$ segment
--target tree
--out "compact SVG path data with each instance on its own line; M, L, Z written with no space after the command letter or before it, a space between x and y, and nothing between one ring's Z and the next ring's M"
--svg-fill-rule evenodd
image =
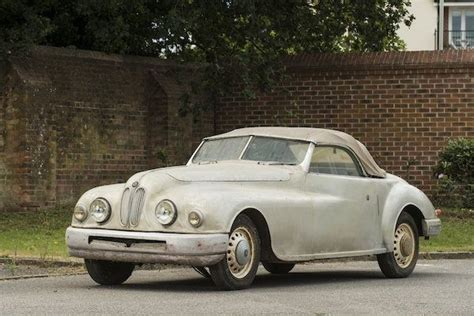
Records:
M398 50L403 48L403 43L396 33L400 23L409 25L413 19L406 8L410 6L410 0L372 0L362 1L340 0L174 0L36 0L0 0L0 50L6 52L33 44L57 46L70 46L113 53L143 55L172 59L181 62L205 62L205 79L200 81L215 97L222 93L233 83L243 84L243 91L252 97L255 85L261 89L269 89L278 78L282 68L279 62L283 56L305 52L368 51Z

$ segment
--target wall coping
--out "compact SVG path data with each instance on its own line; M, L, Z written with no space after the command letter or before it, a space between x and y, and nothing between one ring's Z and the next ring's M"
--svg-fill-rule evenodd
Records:
M200 64L191 63L183 65L171 60L168 60L156 57L152 57L129 55L112 54L97 51L77 49L75 48L44 46L33 46L30 51L32 56L47 56L70 57L85 59L99 60L120 63L132 63L147 64L157 66L177 67L194 68L199 68Z
M23 84L38 86L47 86L51 84L51 79L48 73L47 67L39 66L37 62L25 61L25 58L34 60L39 58L58 57L74 60L87 60L113 63L117 65L130 66L134 67L138 66L143 68L146 71L152 71L152 69L165 73L168 71L176 72L176 70L182 70L187 73L193 73L201 67L197 64L180 64L174 61L153 57L136 56L130 55L109 54L102 52L60 47L42 46L32 46L30 50L25 54L9 56L9 61L10 67L21 79ZM163 75L156 78L160 84L166 87L173 85L173 92L179 93L184 89L175 83L176 78L169 76ZM190 78L188 74L186 78Z
M474 68L474 50L445 50L441 51L366 52L328 53L313 53L301 54L285 57L282 61L284 66L289 70L309 71L320 70L332 71L351 70L391 70L414 69L457 69ZM41 56L50 56L71 57L106 61L118 63L134 63L147 64L156 66L177 67L181 68L196 69L201 67L205 64L190 63L183 65L171 60L167 60L156 57L149 57L129 55L109 54L102 52L78 49L46 46L33 46L31 50L32 55Z
M283 63L288 70L312 71L317 70L335 71L360 70L393 70L416 69L457 69L474 68L474 50L445 50L443 51L433 51L371 52L357 53L353 52L345 53L327 53L301 54L287 57L283 59Z

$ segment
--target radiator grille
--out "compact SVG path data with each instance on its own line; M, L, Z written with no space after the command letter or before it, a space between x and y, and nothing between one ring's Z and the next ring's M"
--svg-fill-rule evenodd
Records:
M122 197L120 214L122 226L137 226L139 222L140 217L144 202L145 192L144 188L136 188L138 189L130 188L126 188L123 193Z
M120 216L122 225L125 226L128 224L128 216L129 208L128 203L130 196L130 189L127 188L123 193L121 203L121 207Z

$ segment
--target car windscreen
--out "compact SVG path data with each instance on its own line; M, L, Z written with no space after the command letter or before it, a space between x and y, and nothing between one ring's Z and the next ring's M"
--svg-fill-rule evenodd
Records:
M259 137L257 136L252 138L245 152L242 157L243 160L249 160L265 162L271 162L275 163L296 165L301 163L304 159L309 146L308 142L284 139L265 137Z
M193 159L193 163L197 163L209 161L236 160L239 159L242 152L249 139L250 136L243 137L235 137L219 139L210 140L206 140L201 146L196 154Z

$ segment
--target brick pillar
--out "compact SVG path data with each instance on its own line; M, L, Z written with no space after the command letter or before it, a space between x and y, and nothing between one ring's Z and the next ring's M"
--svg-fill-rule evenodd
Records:
M166 96L166 104L163 100L159 102L167 105L167 110L165 114L161 109L160 114L166 115L166 144L165 153L167 160L167 164L182 164L186 163L192 149L192 133L193 121L191 113L182 114L182 99L186 92L185 84L176 82L176 77L172 75L177 70L171 69L167 70L157 70L152 72L153 77L156 82L162 89L162 93L157 97L151 98L156 100L161 97ZM148 126L149 133L153 133L153 126Z
M146 124L147 142L146 141L149 168L155 168L165 166L169 163L168 142L168 97L167 95L155 77L154 71L150 71L148 80L145 86L145 100L148 113Z

